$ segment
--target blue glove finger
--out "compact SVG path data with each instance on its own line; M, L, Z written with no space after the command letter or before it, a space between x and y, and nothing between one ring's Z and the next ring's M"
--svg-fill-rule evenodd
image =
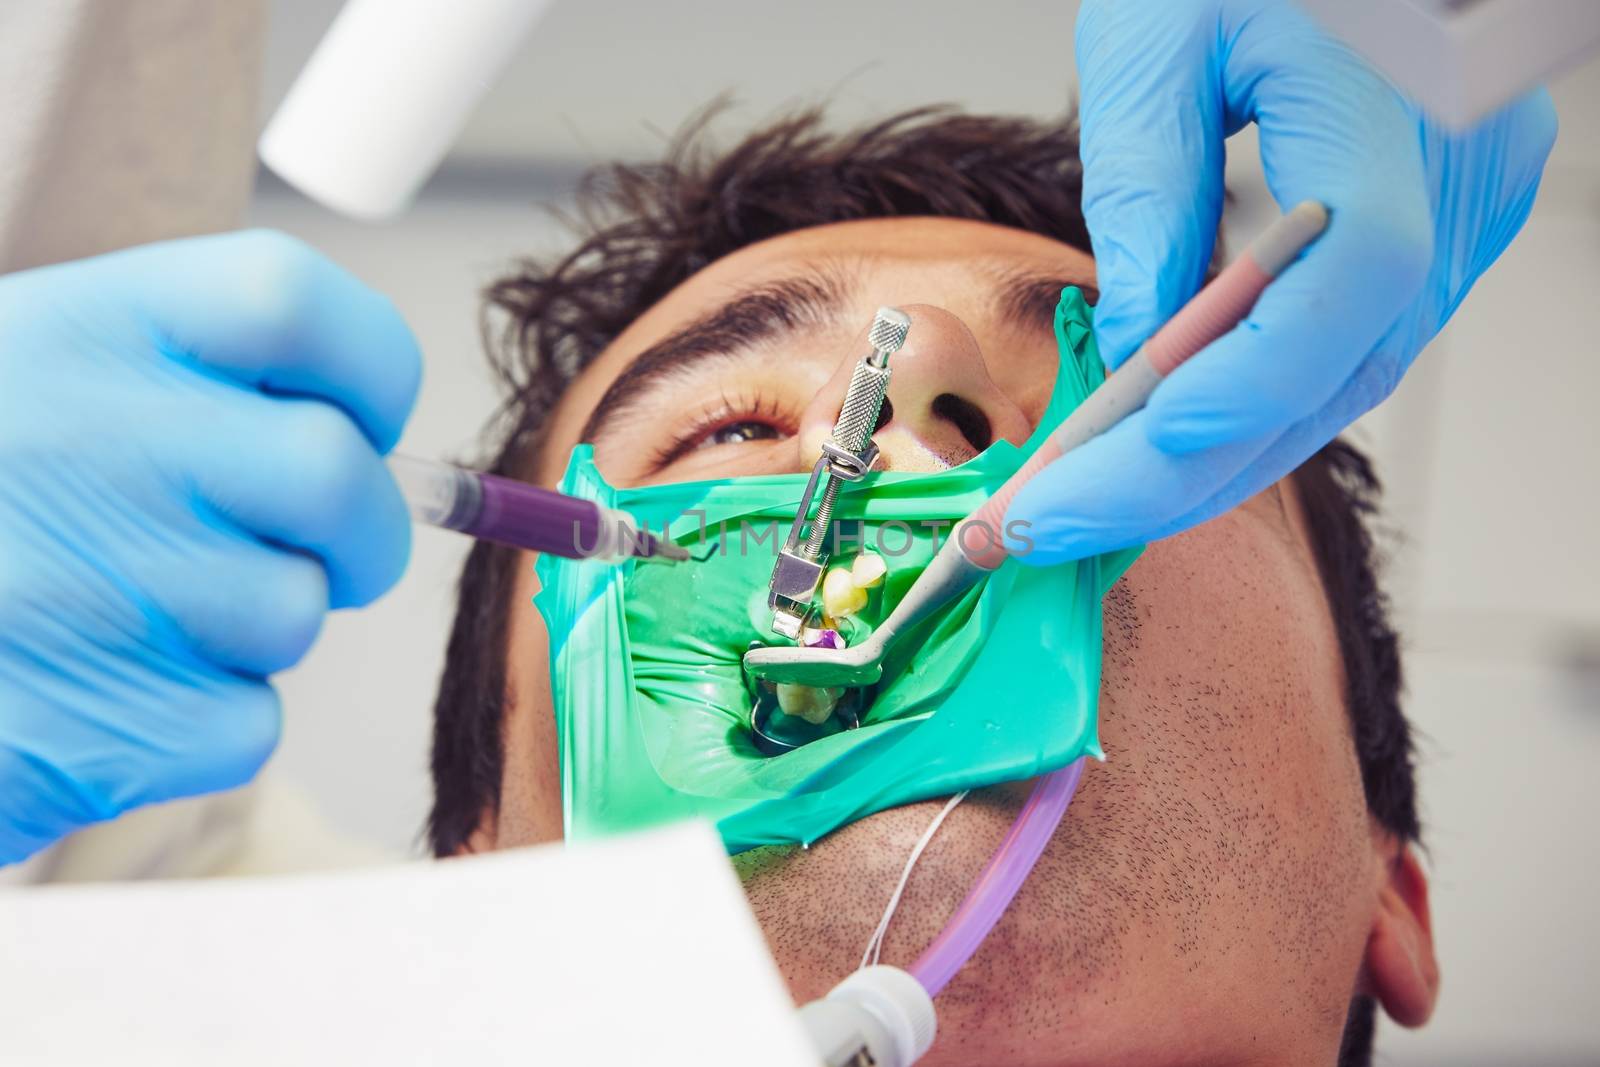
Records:
M1192 0L1084 0L1077 23L1076 52L1080 79L1081 156L1084 166L1082 205L1095 253L1099 295L1094 326L1101 356L1110 369L1118 366L1198 290L1212 255L1223 203L1224 117L1214 60L1215 19L1194 18Z
M237 787L250 780L269 757L281 733L281 708L276 692L264 682L235 676L216 678L207 687L163 692L159 703L132 678L105 670L110 664L103 658L70 660L85 673L71 683L61 679L62 699L52 699L46 683L30 694L51 710L47 719L29 715L27 707L8 728L7 743L0 746L0 836L0 864L21 859L82 826L104 820L141 805ZM82 702L86 687L101 694L107 705L116 700L131 715L139 715L139 730L116 729L101 714L105 707ZM129 770L154 761L166 769L158 777Z
M1383 368L1394 363L1393 358L1381 357L1363 364L1330 403L1310 417L1303 419L1272 440L1253 462L1172 524L1174 530L1187 529L1216 517L1256 495L1290 473L1388 395L1393 383Z
M1347 49L1323 35L1293 7L1270 4L1240 25L1229 53L1223 83L1237 117L1258 122L1269 185L1284 207L1306 199L1319 200L1330 208L1329 227L1307 251L1267 289L1243 324L1176 370L1156 392L1149 405L1152 440L1167 451L1184 452L1276 434L1313 413L1340 389L1377 343L1418 299L1432 265L1434 233L1422 153L1413 117L1394 90ZM1393 383L1405 367L1384 368Z
M1046 565L1082 558L1162 537L1184 528L1184 516L1202 506L1218 486L1231 482L1271 443L1270 439L1234 443L1201 453L1174 455L1161 451L1148 441L1144 413L1139 411L1101 436L1071 451L1038 473L1014 498L1005 516L1008 532L1016 521L1028 524L1016 530L1034 542L1031 550L1018 555L1028 565Z
M153 592L152 599L182 635L191 651L209 663L243 676L263 677L291 667L302 658L314 642L330 604L328 578L323 564L313 557L260 544L249 535L218 528L210 545L189 544L171 552L146 551L133 566L132 580ZM194 581L196 573L206 575L205 581Z
M205 449L198 440L189 441L183 456L201 496L213 515L271 543L302 550L318 557L327 568L327 600L322 610L367 604L391 587L404 570L410 551L411 524L406 504L377 451L345 413L318 400L250 398L256 401L229 414L231 424L200 431L237 443L232 447Z
M175 358L191 361L268 392L314 396L345 409L381 453L393 448L412 407L420 383L421 357L412 334L390 302L305 244L276 232L258 230L140 247L90 261L138 304L147 328L156 332L158 344Z
M1408 289L1415 300L1417 279L1423 271L1422 246L1406 247L1356 222L1342 227L1336 214L1320 241L1267 289L1245 321L1173 372L1155 391L1147 407L1151 441L1169 453L1193 452L1236 441L1275 435L1318 410L1340 391L1366 361L1384 332L1394 328L1401 309L1374 291L1374 281L1387 279L1397 290ZM1383 396L1390 392L1405 368L1395 359L1379 368L1387 381ZM1388 257L1385 264L1369 263L1373 255ZM1341 277L1358 279L1348 285L1338 284Z
M1554 144L1558 123L1554 105L1547 90L1539 89L1522 97L1466 132L1449 132L1432 125L1424 125L1422 151L1429 165L1431 199L1439 222L1436 243L1439 254L1434 287L1439 295L1439 305L1428 310L1440 326L1451 316L1476 279L1498 258L1525 222L1535 200L1543 168ZM1476 176L1480 181L1461 181L1460 175Z
M274 751L282 733L282 707L277 692L269 683L256 679L238 676L215 682L207 700L174 706L165 735L141 731L141 743L152 750L152 759L164 759L167 771L158 778L142 781L120 798L120 809L239 787L252 780Z

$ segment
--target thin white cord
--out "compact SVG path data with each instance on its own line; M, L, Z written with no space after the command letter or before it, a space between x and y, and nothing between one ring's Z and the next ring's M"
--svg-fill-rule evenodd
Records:
M860 965L861 969L879 962L883 941L892 918L897 908L915 865L945 819L967 795L967 791L962 791L951 798L931 822L911 851L898 883L890 898L885 911L866 948Z

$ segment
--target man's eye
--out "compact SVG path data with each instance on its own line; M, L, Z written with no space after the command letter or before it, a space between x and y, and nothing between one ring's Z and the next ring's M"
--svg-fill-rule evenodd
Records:
M746 420L725 425L706 434L702 440L705 445L739 444L759 440L767 440L779 438L782 432L768 423L752 420Z
M705 417L694 420L694 424L655 458L657 470L690 453L725 445L737 446L764 441L780 440L795 432L796 418L779 409L778 405L760 396L723 396L715 409Z

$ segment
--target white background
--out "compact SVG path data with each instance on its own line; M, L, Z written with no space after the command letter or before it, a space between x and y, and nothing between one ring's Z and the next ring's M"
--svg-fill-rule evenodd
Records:
M1593 1063L1600 1059L1596 818L1600 796L1600 571L1591 555L1600 540L1600 425L1591 414L1600 382L1600 65L1590 64L1554 86L1564 128L1531 221L1511 251L1490 271L1393 401L1360 429L1390 483L1391 520L1406 536L1391 574L1409 648L1410 714L1422 733L1422 777L1444 995L1436 1021L1420 1034L1385 1032L1379 1058L1392 1064ZM306 237L395 299L420 336L428 363L422 401L402 447L422 456L468 457L495 400L476 333L477 290L513 257L559 249L562 240L539 206L562 198L574 173L593 160L652 157L668 132L716 93L730 90L741 105L721 128L730 131L790 104L830 98L841 122L943 100L980 110L1051 114L1069 102L1073 3L772 3L726 0L688 5L591 0L555 4L504 81L488 97L444 171L411 214L381 228L340 220L263 180L253 219ZM430 795L426 767L432 701L463 543L449 534L421 531L407 578L375 609L333 619L310 658L282 680L289 723L274 773L310 787L337 826L400 851L415 851ZM277 101L338 5L333 0L277 0L263 102ZM1248 137L1240 139L1229 163L1240 233L1271 212Z

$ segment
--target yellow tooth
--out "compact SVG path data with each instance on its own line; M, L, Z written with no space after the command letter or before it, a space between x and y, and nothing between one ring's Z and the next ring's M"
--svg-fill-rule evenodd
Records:
M801 718L813 725L821 725L829 718L842 694L843 690L839 688L829 688L819 689L798 684L780 683L777 687L777 697L780 708L785 714Z
M869 551L863 551L855 559L851 567L852 582L860 589L870 589L879 586L885 578L887 566L883 558L877 554Z
M822 594L825 613L837 619L851 616L865 607L868 599L867 591L857 587L848 568L840 566L829 570L824 578Z

